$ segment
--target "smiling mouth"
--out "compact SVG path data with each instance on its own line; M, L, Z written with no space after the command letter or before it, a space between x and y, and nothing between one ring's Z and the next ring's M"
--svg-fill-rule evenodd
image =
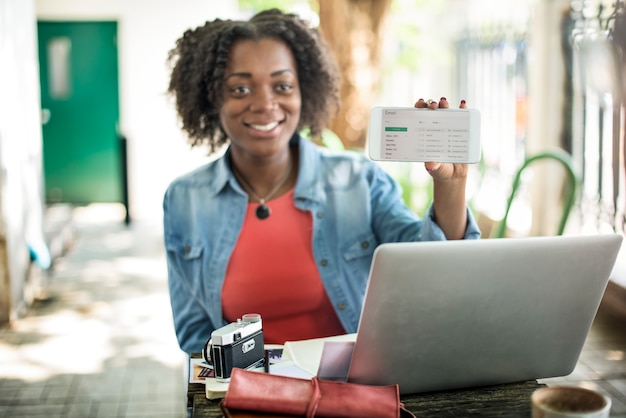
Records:
M256 130L263 131L265 132L270 131L278 126L281 122L280 121L277 121L266 124L245 124L248 126Z

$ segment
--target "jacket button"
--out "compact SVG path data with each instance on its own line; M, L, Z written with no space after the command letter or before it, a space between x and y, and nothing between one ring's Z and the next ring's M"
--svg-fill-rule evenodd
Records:
M326 266L328 265L328 260L326 259L322 259L320 262L321 265L325 267Z
M187 245L185 246L184 247L184 251L185 253L189 253L191 251L191 247Z
M346 305L345 303L341 303L338 305L338 309L342 311L346 309Z
M369 247L369 243L368 241L364 241L361 243L361 247L364 249L367 249Z
M324 218L322 217L324 216L323 212L317 212L316 215L318 219Z

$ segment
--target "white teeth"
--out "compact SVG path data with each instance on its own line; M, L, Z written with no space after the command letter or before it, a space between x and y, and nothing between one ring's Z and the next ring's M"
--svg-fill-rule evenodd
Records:
M274 122L264 125L250 124L249 126L257 130L264 131L269 131L275 128L280 123L276 122Z

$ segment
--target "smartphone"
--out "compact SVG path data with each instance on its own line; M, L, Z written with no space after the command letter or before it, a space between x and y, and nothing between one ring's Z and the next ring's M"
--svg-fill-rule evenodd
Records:
M368 136L368 144L370 159L381 161L395 161L461 163L477 163L480 159L481 154L480 137L480 112L476 109L421 109L410 107L373 107L370 113Z

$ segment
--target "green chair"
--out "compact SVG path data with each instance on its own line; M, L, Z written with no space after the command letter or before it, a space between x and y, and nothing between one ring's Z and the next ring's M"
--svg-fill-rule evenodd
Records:
M562 235L573 206L579 186L579 181L574 170L571 155L565 151L560 149L556 149L543 152L537 154L526 158L523 164L516 173L512 186L511 193L508 200L504 216L500 223L498 228L493 236L495 238L503 238L505 235L509 212L521 181L521 177L525 169L532 163L539 160L551 159L560 162L566 170L567 174L567 189L565 193L565 200L563 206L563 210L557 231L557 235Z

